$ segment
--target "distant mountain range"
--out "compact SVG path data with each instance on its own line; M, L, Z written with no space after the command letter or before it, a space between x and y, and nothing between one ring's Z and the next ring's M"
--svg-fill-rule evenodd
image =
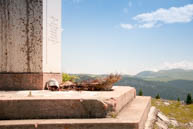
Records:
M181 100L185 100L188 93L191 93L193 96L193 70L186 70L178 69L175 69L171 70L162 70L157 72L147 71L142 72L134 76L126 75L122 75L122 79L114 85L119 86L131 86L136 88L137 92L141 89L142 89L144 95L146 96L150 96L154 97L158 94L160 94L161 98L173 100L177 100L178 96ZM107 75L103 75L83 74L72 74L77 76L80 78L79 81L97 78L98 77L103 77Z
M142 89L144 95L146 96L150 96L154 97L158 94L160 94L161 98L172 100L177 100L178 96L181 100L185 100L188 93L191 93L193 96L193 81L189 80L175 80L164 82L166 81L152 81L144 80L140 78L132 77L124 75L123 75L121 80L117 83L114 85L121 86L131 86L136 88L137 92L141 89Z
M140 78L145 80L156 81L165 81L180 80L193 80L193 70L189 70L177 69L173 69L169 70L161 70L157 72L149 71L144 71L139 73L134 77Z

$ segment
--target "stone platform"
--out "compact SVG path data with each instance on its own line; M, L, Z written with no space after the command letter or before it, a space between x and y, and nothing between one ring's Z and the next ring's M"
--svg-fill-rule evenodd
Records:
M151 98L149 97L136 97L133 101L124 108L118 115L119 116L115 116L112 118L107 118L87 119L49 119L23 120L4 120L0 121L0 129L143 129L144 127L145 122L147 118L148 113L151 106Z
M0 91L0 129L143 129L151 106L151 97L136 97L136 90L131 87L116 86L118 87L113 87L113 91L61 91L57 92L45 91Z
M3 120L31 119L53 119L76 118L104 118L112 114L117 114L128 104L135 98L136 94L136 90L131 87L124 87L118 86L120 87L114 87L112 91L104 91L100 92L94 91L61 91L57 92L45 91L10 91L8 92L4 91L0 91L0 119Z

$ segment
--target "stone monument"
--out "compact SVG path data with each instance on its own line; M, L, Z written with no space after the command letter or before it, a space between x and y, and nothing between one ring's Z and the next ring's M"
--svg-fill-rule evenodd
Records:
M46 82L54 78L60 83L62 81L61 70L61 5L62 7L61 0L0 0L0 129L143 129L151 106L151 97L136 96L136 89L128 86L119 86L113 87L111 91L57 91L53 92L48 90L44 90ZM18 90L16 91L3 91L5 90Z
M61 74L61 11L61 0L0 0L0 90L39 90L44 89L46 82L52 78L55 78L60 83L62 79Z

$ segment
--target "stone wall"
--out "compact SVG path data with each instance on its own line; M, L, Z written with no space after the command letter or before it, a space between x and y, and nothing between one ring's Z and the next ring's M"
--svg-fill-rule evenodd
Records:
M43 46L42 48L43 32L43 28L42 24L43 20L43 5L42 0L0 0L0 72L42 72L42 52Z
M44 88L47 81L53 78L57 79L59 83L62 81L61 72L61 19L62 5L61 0L0 0L0 90L39 90Z
M61 11L62 11L61 7L62 5L61 0L0 0L0 61L0 72L47 72L60 73L61 71Z

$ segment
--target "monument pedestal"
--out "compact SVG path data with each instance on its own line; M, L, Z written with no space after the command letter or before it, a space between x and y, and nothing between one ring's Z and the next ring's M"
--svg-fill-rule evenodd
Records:
M61 72L61 8L62 4L61 0L16 0L12 1L8 0L0 0L0 90L40 90L44 89L46 82L54 77L59 83L62 81Z
M45 89L46 82L53 78L57 80L60 84L62 81L62 75L59 73L0 73L0 90L14 90L12 91L19 90L41 90Z
M134 88L130 87L126 87L116 86L113 91L59 91L55 92L47 91L15 91L5 92L1 91L0 102L0 129L35 129L33 128L42 129L143 129L151 106L151 97L136 97L136 92Z

